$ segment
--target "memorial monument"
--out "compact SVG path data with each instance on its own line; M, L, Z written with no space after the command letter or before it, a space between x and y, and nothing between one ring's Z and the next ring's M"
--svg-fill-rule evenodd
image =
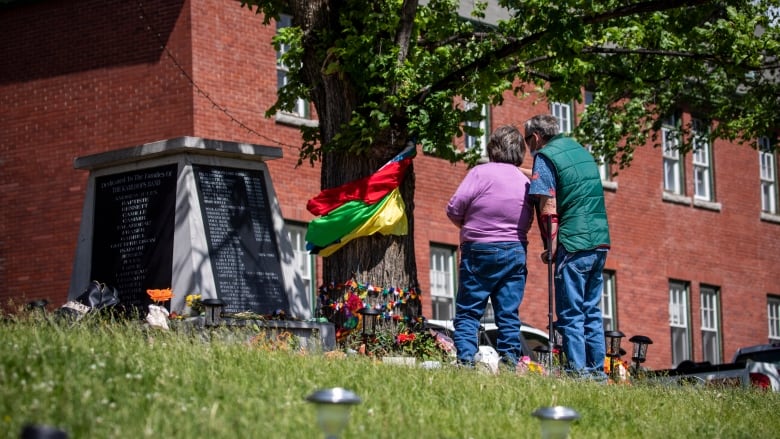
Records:
M304 321L312 318L311 299L305 292L301 275L294 263L294 256L265 161L282 157L280 148L190 137L181 137L77 158L73 165L77 169L90 171L68 298L75 299L92 279L117 287L122 305L138 310L142 316L150 302L146 289L172 288L174 296L169 306L171 310L182 310L187 294L200 294L203 299L218 298L225 302L225 315L248 312L267 316L282 311L292 319Z

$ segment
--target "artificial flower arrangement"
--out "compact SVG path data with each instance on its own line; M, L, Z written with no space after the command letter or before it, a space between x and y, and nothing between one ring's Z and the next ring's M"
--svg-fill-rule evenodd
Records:
M155 304L148 305L149 311L146 317L146 320L151 326L158 327L165 329L169 329L167 321L172 315L163 304L167 301L174 297L172 290L169 288L165 289L147 289L147 294Z
M530 373L531 374L545 375L548 373L543 365L533 360L528 356L522 356L518 362L517 369L517 373L520 374Z
M402 354L420 359L425 361L430 360L435 360L442 361L455 356L454 344L450 338L441 332L429 328L413 332L403 332L398 335L396 341Z
M371 284L361 284L353 278L341 284L330 283L319 288L320 314L335 325L337 342L346 350L352 350L368 355L378 357L393 355L411 356L424 360L441 360L454 354L454 347L450 338L437 331L424 328L424 318L421 314L420 294L417 288L405 289L393 286L377 287ZM379 312L373 323L375 329L369 334L364 334L363 328L365 323L359 311L366 308L371 308Z
M409 323L400 318L384 322L372 333L363 334L362 329L363 322L353 331L345 335L339 343L344 349L377 358L389 356L397 356L412 357L424 361L443 361L454 358L455 349L452 340L445 334L430 328L424 328L424 318L420 317L417 321Z
M156 305L160 305L174 297L171 288L165 289L147 289L147 293L151 299Z
M604 363L604 371L613 381L618 382L627 382L630 380L629 365L624 361L620 358L611 359L608 357L606 357ZM614 363L614 372L613 374L612 366Z
M407 320L412 319L420 316L421 303L419 294L416 288L405 289L393 286L381 288L370 284L359 284L354 278L340 284L329 283L320 287L318 296L320 316L325 318L336 325L337 340L358 327L360 316L358 311L366 307L371 307L380 311L379 321L398 321L400 316Z
M190 309L190 315L195 316L199 316L205 309L202 302L202 298L201 294L190 294L185 297L185 303L186 307Z

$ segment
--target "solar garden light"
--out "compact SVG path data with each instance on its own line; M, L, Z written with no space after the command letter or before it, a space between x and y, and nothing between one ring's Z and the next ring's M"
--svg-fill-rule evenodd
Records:
M307 396L306 400L315 404L317 415L317 423L324 434L326 439L337 439L347 424L349 419L351 406L361 403L361 399L355 393L343 388L338 387L318 390Z
M633 343L633 347L632 360L634 363L634 370L638 372L641 364L646 361L646 357L648 346L654 342L648 337L641 335L635 335L628 340Z
M380 314L380 311L369 307L364 307L357 312L363 316L362 329L362 336L363 342L366 347L366 353L368 353L368 342L369 338L374 338L376 333L377 318Z
M43 425L28 424L24 426L20 435L20 439L68 439L68 434L64 431L51 426Z
M554 406L552 407L543 407L534 411L532 415L540 419L541 435L541 439L565 439L569 437L570 424L581 417L573 408L561 406Z
M624 336L623 332L617 331L607 331L604 333L606 341L606 354L609 358L610 364L610 375L615 375L615 370L614 366L616 357L617 359L620 355L620 348L621 340Z
M35 314L46 315L46 306L48 305L49 301L45 299L38 299L27 303L27 309L31 311L31 312Z
M218 326L221 322L221 314L223 307L227 304L223 300L214 298L209 299L204 299L201 303L203 304L205 312L205 321L204 323L206 327L213 327Z

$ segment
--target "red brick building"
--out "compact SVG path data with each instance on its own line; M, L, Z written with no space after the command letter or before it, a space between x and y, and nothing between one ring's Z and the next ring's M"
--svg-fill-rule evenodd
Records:
M76 157L182 136L192 136L280 147L285 157L268 163L283 215L291 226L303 226L314 217L305 209L306 201L319 192L319 169L305 164L296 168L300 138L295 123L309 123L296 117L263 117L275 97L277 86L276 54L269 42L277 29L232 0L152 0L140 3L103 0L13 2L0 8L0 27L5 31L0 51L0 275L1 301L20 303L43 297L58 307L67 297L88 173L72 168ZM780 223L776 156L718 140L700 153L677 157L647 145L636 152L632 166L604 184L614 247L607 261L606 311L613 326L628 337L640 333L653 339L647 366L666 368L684 359L728 361L737 347L780 339ZM426 317L446 318L447 298L431 301L432 293L453 289L458 233L443 213L447 201L466 172L466 168L420 154L415 159L416 186L415 243ZM547 268L535 258L542 248L534 230L531 234L529 280L520 316L528 323L543 329L547 324ZM567 110L568 105L537 105L508 96L502 106L486 110L489 129L508 122L519 125L534 113Z

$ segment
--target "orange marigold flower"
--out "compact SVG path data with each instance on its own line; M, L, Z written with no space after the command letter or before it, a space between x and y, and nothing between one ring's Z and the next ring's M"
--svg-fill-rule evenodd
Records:
M173 296L172 290L169 288L165 289L147 289L147 293L151 299L155 302L164 302L170 300Z

